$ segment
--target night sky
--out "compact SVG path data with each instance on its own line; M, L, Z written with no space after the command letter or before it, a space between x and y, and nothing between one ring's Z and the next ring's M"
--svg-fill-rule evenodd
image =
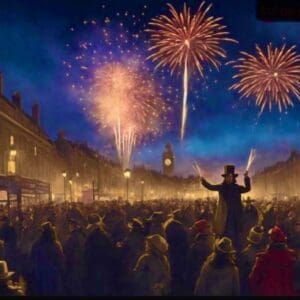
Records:
M209 15L225 17L222 23L228 27L232 38L238 40L239 44L227 43L223 44L228 56L226 60L222 60L222 66L219 72L214 69L205 68L207 76L204 81L194 75L190 86L189 107L186 136L182 144L179 139L180 117L180 102L173 100L174 111L171 117L172 128L153 141L137 147L133 159L136 164L143 163L160 170L162 151L166 142L170 141L173 145L176 157L176 171L181 174L193 173L192 164L193 160L198 161L205 173L212 178L221 171L224 163L235 163L241 173L244 168L251 148L257 148L258 156L251 173L279 160L286 159L292 149L300 149L300 102L294 98L295 106L280 114L275 106L271 113L267 110L258 118L259 108L254 106L254 99L240 99L236 92L228 91L229 86L233 83L231 66L225 66L226 61L237 59L241 50L254 53L256 43L263 47L270 42L277 47L285 43L289 46L296 45L296 50L300 52L300 24L295 22L264 22L256 20L255 11L255 0L210 0L213 5ZM103 137L99 134L95 125L87 117L74 93L70 88L71 82L65 77L65 68L62 62L73 56L72 49L65 47L70 41L74 41L74 33L70 28L83 32L82 24L83 20L92 19L102 22L107 16L113 21L117 13L128 11L128 16L145 11L142 23L146 24L151 18L162 13L167 13L166 1L159 0L151 1L137 0L133 1L55 0L5 0L1 2L0 19L0 70L4 76L4 92L9 99L15 90L21 91L23 108L29 113L32 102L37 99L41 104L41 123L51 138L55 140L58 130L64 129L69 139L80 141L86 141L107 155L116 159L112 140ZM182 91L182 81L180 76L171 77L165 72L174 89L179 89L178 95L180 100ZM123 17L125 26L132 31L132 19ZM200 1L186 1L194 10L199 6ZM170 1L178 9L182 9L183 1ZM160 71L155 76L159 81Z

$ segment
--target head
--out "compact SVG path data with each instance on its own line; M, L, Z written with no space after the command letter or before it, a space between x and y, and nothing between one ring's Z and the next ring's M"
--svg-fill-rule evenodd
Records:
M166 255L168 251L169 246L168 243L165 238L158 234L154 234L147 237L145 243L145 251L153 254L164 255Z
M191 229L191 230L196 236L199 235L198 238L201 236L206 236L211 234L212 232L211 224L205 219L201 219L201 220L196 221L193 225Z
M272 244L277 243L285 243L287 242L287 238L285 234L280 227L276 226L274 226L274 227L270 229L268 233L269 235L270 240Z
M71 218L70 220L69 218L68 227L70 232L74 232L73 231L80 228L80 225L75 219Z
M235 181L235 176L234 178L233 174L226 174L225 177L225 182L229 184L236 182Z
M47 221L41 225L42 234L42 238L46 240L56 240L56 233L55 228L52 224L51 222Z
M224 174L221 175L224 177L224 182L228 184L231 184L236 182L236 177L239 175L235 173L235 166L231 165L225 165L224 168Z
M95 224L101 221L101 219L99 215L94 213L89 215L88 216L88 223L91 224Z
M215 240L214 249L213 253L208 257L209 262L214 265L217 266L222 266L226 264L235 264L236 252L233 246L231 239L227 237L223 237Z
M255 245L259 245L262 241L264 233L264 227L262 226L257 225L257 226L252 227L247 237L247 241L252 244Z
M138 219L137 218L133 218L131 223L128 224L129 229L133 232L138 232L142 233L144 229L143 223Z

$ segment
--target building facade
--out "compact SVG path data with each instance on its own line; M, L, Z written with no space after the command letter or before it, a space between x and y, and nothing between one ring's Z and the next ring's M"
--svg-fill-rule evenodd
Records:
M300 173L300 153L296 151L292 151L289 157L286 161L279 162L274 165L264 169L253 176L253 185L251 193L254 197L292 197L300 195L300 183L299 179Z
M50 184L54 201L65 200L70 201L79 200L85 197L91 198L100 197L113 198L124 197L125 189L125 178L120 165L105 157L85 143L78 143L68 140L63 132L59 132L56 140L52 141L40 125L40 107L38 103L33 103L31 116L23 112L21 94L17 91L10 100L3 95L3 76L0 77L0 176L19 176L30 179L39 180ZM144 194L144 198L154 198L168 196L183 196L186 186L180 178L172 175L174 164L174 153L166 153L173 163L169 167L170 171L162 173L148 169L142 166L133 169L130 181L130 199L137 200ZM143 187L140 186L143 181Z

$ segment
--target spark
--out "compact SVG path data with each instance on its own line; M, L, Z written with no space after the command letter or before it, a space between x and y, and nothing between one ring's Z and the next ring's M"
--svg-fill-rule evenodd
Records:
M232 77L238 79L238 82L232 85L228 90L236 90L241 94L241 98L246 97L254 97L256 100L255 104L261 108L260 113L261 114L266 106L269 106L269 110L271 110L273 104L278 106L279 111L282 112L283 106L285 109L289 106L293 106L293 102L291 98L292 93L300 101L300 56L295 50L295 45L286 50L286 45L284 45L280 48L273 48L271 43L268 44L266 54L257 44L256 46L257 56L241 51L242 57L235 61L228 62L228 64L233 64L233 68L237 69L239 72Z
M236 42L234 39L228 38L229 33L223 29L227 28L218 22L223 18L208 17L207 14L212 5L204 9L205 2L202 2L199 7L196 13L192 15L189 7L184 2L183 12L179 13L171 4L166 4L168 5L171 16L161 15L151 20L149 24L151 28L145 30L151 34L150 39L153 45L148 50L154 52L148 57L157 63L155 68L169 66L172 74L177 69L183 70L183 90L182 112L180 138L184 138L187 115L187 104L189 76L195 69L199 72L200 76L204 78L204 63L211 63L218 71L220 64L218 57L226 58L226 52L219 44L224 41Z

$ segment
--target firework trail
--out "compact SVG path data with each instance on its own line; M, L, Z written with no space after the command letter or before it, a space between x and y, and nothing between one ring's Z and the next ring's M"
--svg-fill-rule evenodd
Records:
M189 7L184 3L183 12L179 13L171 4L166 4L168 5L171 16L161 15L153 19L149 24L152 28L145 30L151 34L150 39L153 45L148 50L154 52L148 57L157 63L156 68L169 66L172 74L176 69L183 70L183 90L182 110L181 129L180 134L181 140L184 138L188 107L187 106L189 75L196 69L202 78L204 77L204 63L211 63L218 71L220 64L218 57L226 58L226 51L219 44L224 41L237 42L229 37L228 39L229 32L225 31L226 26L221 25L219 22L222 18L208 17L207 14L212 5L204 8L205 2L202 2L199 7L196 13L192 15Z
M256 100L256 105L261 108L259 115L263 112L265 106L269 106L269 110L271 110L273 104L278 106L280 113L283 107L286 109L289 105L294 106L290 95L292 94L300 101L300 56L295 50L295 45L286 50L286 45L284 45L280 48L273 48L271 43L267 45L267 49L265 53L257 44L256 46L257 56L241 51L242 57L235 61L228 62L228 64L233 64L233 68L237 69L238 73L232 77L238 79L238 82L232 85L228 90L236 90L241 94L241 98L246 97L254 97Z

